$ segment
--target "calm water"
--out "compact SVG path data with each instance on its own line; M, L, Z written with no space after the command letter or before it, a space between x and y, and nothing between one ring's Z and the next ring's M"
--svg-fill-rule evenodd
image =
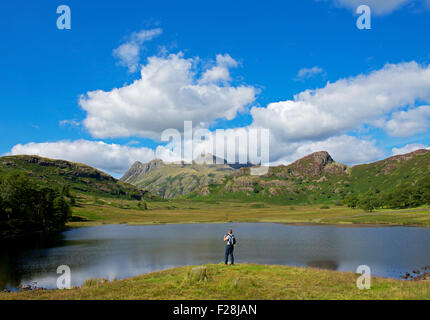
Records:
M289 226L278 224L252 223L233 224L164 225L158 226L130 226L126 225L104 226L75 229L63 233L58 239L34 241L23 243L0 243L0 288L14 289L20 284L29 284L35 281L40 287L55 288L57 276L56 271L59 265L69 265L72 273L72 285L80 286L87 278L121 279L153 271L184 265L194 265L222 262L224 253L224 245L222 238L228 228L232 228L238 240L235 255L237 263L245 262L320 267L343 271L355 271L358 266L364 264L371 267L372 275L398 278L401 272L410 271L430 264L430 229L398 227L384 228L348 228L325 226Z

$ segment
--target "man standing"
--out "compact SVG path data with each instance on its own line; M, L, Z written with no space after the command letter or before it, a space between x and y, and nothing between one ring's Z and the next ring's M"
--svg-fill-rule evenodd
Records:
M233 234L232 235L232 231L230 228L227 235L224 235L224 242L228 242L227 243L225 254L225 265L228 265L228 258L230 255L231 265L234 265L234 258L233 254L235 243L236 245L236 240Z

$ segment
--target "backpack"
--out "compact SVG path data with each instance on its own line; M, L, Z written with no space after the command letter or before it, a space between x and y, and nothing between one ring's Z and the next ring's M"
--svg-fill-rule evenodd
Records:
M235 236L231 234L230 236L229 234L230 239L229 240L229 245L236 245L236 240Z

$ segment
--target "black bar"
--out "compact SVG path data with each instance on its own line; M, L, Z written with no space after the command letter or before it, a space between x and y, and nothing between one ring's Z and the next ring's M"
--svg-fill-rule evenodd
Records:
M398 316L409 315L418 309L427 309L430 304L425 301L229 301L196 301L0 301L0 310L5 314L9 311L21 317L28 316L32 318L37 314L48 317L52 316L57 319L66 316L79 320L89 312L94 313L99 320L101 315L116 319L125 320L133 315L132 319L152 319L156 320L163 319L169 320L196 319L251 319L303 319L310 316L329 316L335 318L347 319L351 317L357 317L365 319L379 315L386 316L392 314ZM204 314L202 310L207 310Z

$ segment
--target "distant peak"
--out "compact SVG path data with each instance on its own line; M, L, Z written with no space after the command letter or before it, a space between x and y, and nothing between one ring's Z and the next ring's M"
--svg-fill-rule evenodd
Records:
M223 164L227 162L222 158L217 157L214 155L210 153L206 153L208 154L200 154L196 156L193 160L195 163L200 164L205 164L203 163L210 164Z
M310 159L314 160L314 161L323 165L329 164L333 162L335 162L334 161L330 154L326 151L318 151L320 152L315 152L308 155L299 160L298 161Z
M147 163L141 163L140 161L136 161L123 176L120 180L126 182L131 182L133 178L137 176L146 174L153 170L155 168L163 164L163 161L159 159L154 159Z
M154 159L150 161L147 163L145 164L154 163L163 163L165 162L161 159L155 158L157 159Z
M139 161L135 161L132 166L133 167L142 165L142 162Z
M320 152L315 152L304 157L294 162L291 166L294 172L298 175L305 175L316 176L320 175L325 167L335 161L333 159L327 151L318 151Z

